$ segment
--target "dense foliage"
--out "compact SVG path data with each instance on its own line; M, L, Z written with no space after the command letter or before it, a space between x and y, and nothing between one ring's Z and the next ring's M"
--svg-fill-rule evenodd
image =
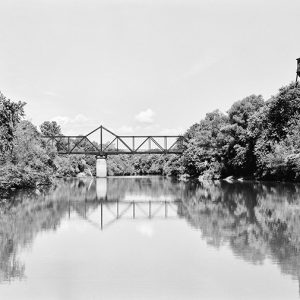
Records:
M177 155L139 154L141 155L121 155L110 157L108 159L108 171L109 175L174 175L174 176L184 172L181 164L179 162Z
M280 89L278 94L265 102L261 96L252 95L234 103L226 115L218 111L207 114L204 120L192 126L185 135L186 139L186 146L182 161L185 170L188 174L210 178L220 178L232 175L239 177L255 178L265 180L284 180L295 181L300 179L300 154L299 150L300 142L299 132L300 122L300 89L291 84Z
M54 157L55 150L53 149L43 147L40 135L35 126L28 121L21 121L14 126L13 135L13 139L8 147L12 150L5 154L5 161L0 164L0 187L10 188L11 187L32 187L41 184L50 183L53 174L52 161Z

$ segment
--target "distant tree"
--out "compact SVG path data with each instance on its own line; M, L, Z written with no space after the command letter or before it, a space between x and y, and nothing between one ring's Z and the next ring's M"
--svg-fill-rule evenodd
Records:
M58 125L56 121L44 121L40 126L41 133L46 136L61 135L61 129L60 125Z

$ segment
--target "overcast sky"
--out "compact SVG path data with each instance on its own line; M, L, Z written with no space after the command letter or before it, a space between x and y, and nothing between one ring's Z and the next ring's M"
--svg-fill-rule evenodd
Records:
M61 124L65 134L84 134L101 124L121 134L171 134L181 133L212 110L219 109L226 113L233 102L254 93L261 94L266 99L277 92L278 88L295 80L296 58L300 56L300 0L121 0L19 0L0 0L0 91L10 99L26 101L26 116L38 126L45 120L56 120Z

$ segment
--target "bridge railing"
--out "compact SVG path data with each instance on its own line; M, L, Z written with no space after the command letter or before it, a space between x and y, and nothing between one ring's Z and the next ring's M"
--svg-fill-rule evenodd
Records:
M51 144L57 148L59 154L81 154L105 156L107 155L130 154L181 154L183 151L183 143L184 139L183 136L178 135L117 135L104 127L102 125L86 135L74 136L55 135L43 136L42 137L46 144Z

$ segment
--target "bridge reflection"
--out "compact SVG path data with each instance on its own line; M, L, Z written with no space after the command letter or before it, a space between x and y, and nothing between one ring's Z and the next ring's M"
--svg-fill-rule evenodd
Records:
M88 204L85 200L84 214L77 214L87 221L93 226L102 230L110 226L118 221L122 219L132 220L139 219L137 220L146 219L150 220L154 218L157 219L178 219L177 204L182 201L116 201L106 201L100 200L99 203L100 210L99 215L99 222L90 219L87 209ZM70 215L72 204L71 200L69 203L69 219ZM95 210L92 214L95 215Z
M181 199L175 198L169 193L165 193L163 198L154 196L153 193L148 193L144 191L140 193L135 189L130 189L123 194L117 194L119 185L115 186L113 178L99 178L88 180L81 180L79 184L84 190L79 197L69 192L68 203L69 203L68 214L70 219L72 210L75 210L77 215L96 228L103 230L121 220L134 220L169 219L178 219L181 214L178 210L178 204L181 203ZM145 178L140 178L145 184ZM73 192L78 192L78 189L74 189ZM116 182L120 183L120 178Z
M178 219L178 203L181 203L181 200L158 200L154 198L150 201L146 194L140 195L141 200L137 199L132 200L128 199L120 200L119 197L114 198L108 197L107 193L108 189L108 178L97 178L84 185L86 188L84 200L84 210L78 210L78 200L69 198L69 217L70 219L72 207L76 209L77 215L85 220L98 229L102 230L112 225L121 219L133 220L138 219L138 220L145 219L149 220L154 218L157 219ZM89 191L93 185L96 185L96 193L93 198L89 192ZM91 211L88 209L92 203L98 207Z

